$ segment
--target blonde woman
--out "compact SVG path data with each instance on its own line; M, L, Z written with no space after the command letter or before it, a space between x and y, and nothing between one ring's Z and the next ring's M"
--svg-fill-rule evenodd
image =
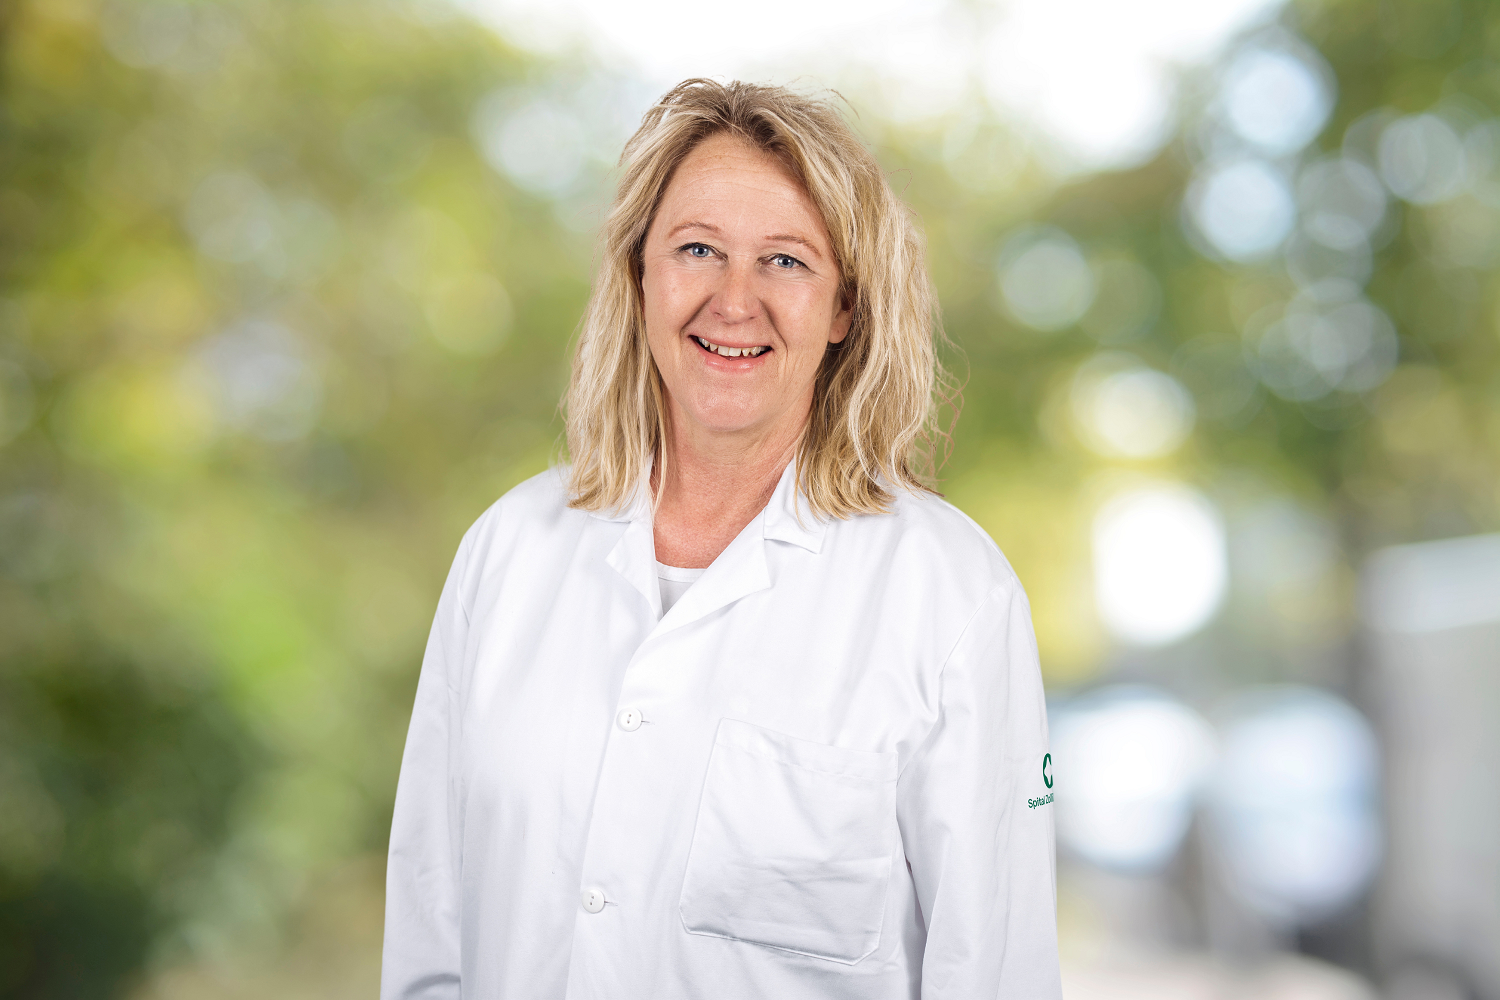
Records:
M465 535L441 598L421 672L397 796L390 848L382 997L604 1000L1059 997L1047 723L1027 600L1007 561L976 525L923 486L914 466L930 434L935 383L934 310L919 234L874 161L832 106L779 88L689 80L664 96L629 143L565 403L570 461L504 495Z

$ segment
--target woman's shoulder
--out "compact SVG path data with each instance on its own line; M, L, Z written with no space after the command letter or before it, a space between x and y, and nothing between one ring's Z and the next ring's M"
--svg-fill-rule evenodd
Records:
M550 516L569 509L568 470L567 466L554 466L523 481L505 492L489 509L512 516Z
M1024 592L1013 568L995 541L976 521L938 494L925 491L897 491L892 513L876 520L885 521L903 558L919 563L964 589L987 593L998 588Z
M552 530L574 527L588 517L588 513L570 508L566 467L554 466L512 487L482 513L469 530L474 542L493 544L497 539L528 534L545 534Z

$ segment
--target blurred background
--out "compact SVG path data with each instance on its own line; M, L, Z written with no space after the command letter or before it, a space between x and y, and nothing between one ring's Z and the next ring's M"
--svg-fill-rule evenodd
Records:
M1003 546L1030 592L1053 712L1061 933L1068 998L1500 998L1500 107L1500 8L1487 0L873 0L761 6L559 0L11 0L0 5L0 997L369 998L378 981L384 851L400 753L430 613L461 532L492 500L560 454L559 396L619 148L654 97L688 74L834 87L925 228L966 403L941 488Z

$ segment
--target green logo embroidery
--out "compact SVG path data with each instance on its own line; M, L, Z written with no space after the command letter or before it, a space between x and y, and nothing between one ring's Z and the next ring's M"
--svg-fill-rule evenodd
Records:
M1042 777L1047 788L1051 789L1053 785L1053 779L1049 772L1051 761L1050 753L1044 755L1042 763ZM1027 800L1028 808L1033 809L1054 802L1054 793L1049 791L1045 796Z

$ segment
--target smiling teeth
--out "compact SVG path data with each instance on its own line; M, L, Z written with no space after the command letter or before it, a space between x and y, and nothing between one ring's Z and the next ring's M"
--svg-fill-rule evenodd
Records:
M713 344L700 337L693 337L697 342L706 349L721 356L730 358L747 357L756 357L770 348L766 346L760 346L744 348L733 348Z

